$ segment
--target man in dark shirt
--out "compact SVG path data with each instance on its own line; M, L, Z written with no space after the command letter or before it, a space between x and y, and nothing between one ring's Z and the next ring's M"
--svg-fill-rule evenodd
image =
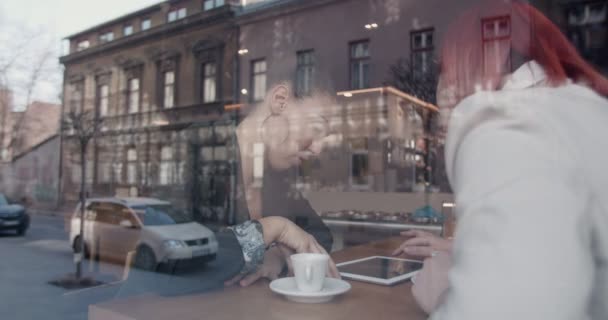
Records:
M319 96L296 100L291 99L289 86L281 84L270 90L264 102L254 107L237 129L237 138L239 146L238 161L240 168L238 175L241 192L237 202L238 222L272 216L286 217L314 237L330 253L333 241L330 230L304 197L295 187L297 180L297 167L304 160L317 156L323 148L326 138L331 135L327 116L329 100ZM227 286L237 282L244 287L263 277L274 279L287 271L288 258L293 252L281 245L267 250L263 265L254 274L240 275L227 282Z

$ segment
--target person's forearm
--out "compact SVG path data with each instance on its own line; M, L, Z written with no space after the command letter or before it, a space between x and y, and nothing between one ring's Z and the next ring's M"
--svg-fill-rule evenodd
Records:
M265 217L258 220L262 226L263 232L264 243L268 246L282 238L282 233L284 232L286 225L285 219L278 217Z

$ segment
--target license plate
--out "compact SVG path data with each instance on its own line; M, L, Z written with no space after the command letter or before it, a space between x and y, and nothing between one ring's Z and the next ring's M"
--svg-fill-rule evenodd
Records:
M210 249L198 249L193 251L193 256L201 256L208 255L210 253Z
M19 224L19 221L4 221L3 224L5 226L15 226Z

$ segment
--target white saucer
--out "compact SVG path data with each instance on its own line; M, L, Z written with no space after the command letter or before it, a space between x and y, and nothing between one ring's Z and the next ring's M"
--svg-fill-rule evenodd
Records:
M274 292L285 296L289 300L302 303L321 303L330 301L336 296L345 293L351 289L351 285L347 282L343 280L331 278L326 278L322 290L317 292L302 292L297 289L294 276L275 280L270 283L270 289Z

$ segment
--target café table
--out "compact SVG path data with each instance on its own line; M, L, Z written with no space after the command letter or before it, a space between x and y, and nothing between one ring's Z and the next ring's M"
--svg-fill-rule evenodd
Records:
M261 280L247 288L233 287L215 292L173 297L164 297L153 295L147 295L111 301L89 306L89 320L127 320L140 319L153 320L178 319L182 320L199 319L225 320L254 319L275 320L273 319L308 320L324 319L341 320L374 319L404 319L411 320L426 319L426 315L416 304L411 293L411 282L405 282L392 286L385 286L348 280L352 287L349 292L327 303L319 304L303 304L289 301L269 290L269 281ZM331 254L336 263L374 255L389 255L404 239L399 236L345 249Z

